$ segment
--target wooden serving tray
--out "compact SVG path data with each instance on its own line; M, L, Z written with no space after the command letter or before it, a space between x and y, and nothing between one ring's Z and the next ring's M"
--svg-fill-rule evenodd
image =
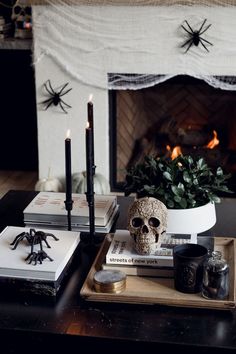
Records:
M216 300L203 298L200 293L196 294L188 294L182 293L174 289L174 279L134 276L127 276L126 285L126 290L118 294L108 293L99 293L94 290L93 279L95 272L101 270L101 267L105 260L106 254L111 242L112 234L108 234L105 239L83 285L80 294L82 298L89 301L127 303L136 304L161 304L171 306L216 309L232 309L236 307L235 286L235 271L236 239L232 238L216 237L214 239L214 250L218 250L222 252L224 258L228 262L229 266L230 288L228 300Z

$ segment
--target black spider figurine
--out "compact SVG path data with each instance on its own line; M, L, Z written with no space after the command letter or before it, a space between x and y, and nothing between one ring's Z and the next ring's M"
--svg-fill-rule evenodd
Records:
M12 243L9 244L13 246L12 250L16 249L20 241L26 239L29 244L30 246L31 244L31 251L30 253L25 260L29 260L29 263L36 262L34 263L36 266L37 262L42 263L43 260L47 258L51 261L53 260L53 259L49 257L45 251L43 251L42 241L43 242L44 241L48 248L51 248L46 239L49 235L50 236L54 238L54 240L58 241L59 240L57 237L50 233L46 233L42 231L37 231L31 228L29 232L23 232L15 237L15 238ZM34 246L37 244L41 245L40 246L40 250L37 252L34 251Z
M68 89L65 91L64 91L67 86L69 83L64 84L60 90L58 92L53 89L51 83L48 79L44 85L44 86L47 92L49 93L50 97L42 102L42 104L47 104L45 110L47 110L53 103L56 107L59 103L59 105L66 115L68 113L65 109L64 106L68 107L66 108L71 108L71 106L66 103L61 97L68 93L68 92L72 90L72 88Z
M188 33L189 37L181 47L182 48L186 46L187 46L185 53L189 50L192 45L198 46L199 44L200 43L201 43L205 50L209 52L209 51L204 42L210 45L214 45L212 43L201 37L201 35L207 31L211 25L212 24L207 25L204 29L205 22L206 24L207 19L205 19L201 25L199 29L200 30L195 31L193 30L187 20L183 21L187 24L188 28L188 29L182 25L180 26Z
M53 259L47 255L47 253L41 249L37 252L35 252L31 250L31 253L29 254L25 260L25 261L29 260L28 264L29 263L30 265L33 261L35 266L38 262L41 264L42 264L43 260L47 258L51 261L53 261Z

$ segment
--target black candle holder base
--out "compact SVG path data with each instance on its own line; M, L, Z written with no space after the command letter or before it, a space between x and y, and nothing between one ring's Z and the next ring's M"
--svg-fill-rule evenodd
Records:
M73 200L66 200L64 201L65 205L65 208L67 211L68 229L68 231L71 231L71 211L73 208Z

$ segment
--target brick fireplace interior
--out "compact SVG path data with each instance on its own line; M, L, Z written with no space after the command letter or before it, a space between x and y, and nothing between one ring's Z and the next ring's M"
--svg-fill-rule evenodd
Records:
M179 75L155 86L139 90L111 90L110 95L110 143L110 163L111 169L110 177L113 191L122 191L126 169L143 159L144 155L148 154L159 156L174 157L180 153L203 156L213 169L220 165L226 173L231 173L230 187L236 194L236 142L235 138L236 130L236 92L232 91L217 89L203 81L186 75Z

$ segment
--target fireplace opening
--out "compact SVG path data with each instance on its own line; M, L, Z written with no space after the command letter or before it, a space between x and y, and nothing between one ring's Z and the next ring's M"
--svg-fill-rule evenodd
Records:
M235 196L236 190L236 91L232 91L217 89L198 79L188 76L180 75L152 87L138 90L110 90L109 94L110 138L110 182L112 191L123 191L126 172L128 168L143 160L144 155L164 156L174 158L180 153L194 155L203 156L212 168L221 166L225 173L231 173L232 177L229 181L229 187L235 193L226 196Z

